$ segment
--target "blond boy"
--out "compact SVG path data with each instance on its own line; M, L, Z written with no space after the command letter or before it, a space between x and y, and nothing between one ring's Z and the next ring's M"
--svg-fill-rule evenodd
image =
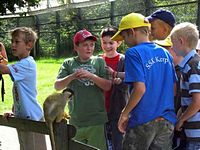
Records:
M182 73L181 82L181 103L182 107L181 108L182 112L179 116L178 121L175 128L179 131L184 127L184 130L187 138L187 142L186 149L189 150L191 149L194 150L200 149L200 124L199 126L200 119L200 111L199 113L200 107L200 58L196 51L196 47L199 37L199 32L197 29L196 25L186 22L185 23L181 23L174 27L174 28L171 33L171 37L173 45L173 48L175 52L178 56L181 56L185 58L180 62L179 66L181 67L181 75Z
M36 64L34 60L30 55L31 48L33 48L37 38L37 34L30 28L26 27L18 27L11 31L11 35L12 39L11 42L12 54L17 57L18 57L19 61L13 64L7 66L0 63L0 74L9 74L13 82L13 101L14 99L13 109L11 113L5 113L5 116L9 117L12 113L16 117L20 118L33 120L40 121L43 117L43 113L41 107L37 101L37 97L36 80L37 79ZM31 132L25 132L17 129L19 140L20 146L20 150L46 150L46 144L44 135Z

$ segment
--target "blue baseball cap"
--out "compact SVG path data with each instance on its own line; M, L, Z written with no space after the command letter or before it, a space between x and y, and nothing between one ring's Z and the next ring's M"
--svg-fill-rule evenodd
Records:
M151 16L146 17L149 21L150 22L154 20L155 19L159 19L165 22L171 26L172 27L174 27L176 22L175 20L175 16L174 15L171 11L162 9L158 9L160 10L157 10L150 15Z

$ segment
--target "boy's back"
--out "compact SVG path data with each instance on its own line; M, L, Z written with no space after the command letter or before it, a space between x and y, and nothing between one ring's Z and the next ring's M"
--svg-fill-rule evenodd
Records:
M172 58L168 52L163 48L152 43L146 42L147 43L142 43L138 45L128 49L125 56L127 64L127 72L125 75L125 82L129 83L130 82L144 82L146 87L146 91L142 98L140 103L132 110L132 117L135 118L137 115L137 119L133 119L132 123L131 123L130 127L132 127L142 123L145 123L156 118L157 116L161 116L170 121L171 122L175 123L175 114L173 109L174 107L172 102L174 94L172 93L173 89L173 85L175 81L175 74L173 69ZM135 64L133 69L132 63ZM167 112L163 111L167 109Z

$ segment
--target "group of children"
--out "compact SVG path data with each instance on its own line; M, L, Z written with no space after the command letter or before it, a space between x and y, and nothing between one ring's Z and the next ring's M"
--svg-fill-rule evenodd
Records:
M66 59L61 66L56 80L54 86L56 90L62 90L67 87L74 91L74 95L68 105L69 109L70 118L69 122L75 126L77 130L74 139L98 148L102 150L112 149L113 150L137 150L160 149L167 150L172 148L172 139L174 131L174 125L177 132L184 129L187 139L185 149L190 149L195 150L200 149L199 113L200 107L200 57L196 51L196 46L199 38L199 34L196 26L188 22L175 25L175 17L170 11L164 10L159 10L146 17L137 13L132 13L125 16L121 20L118 28L112 26L104 28L100 34L101 46L104 54L100 56L93 56L94 49L97 38L88 31L84 29L77 32L73 38L74 50L78 56ZM5 113L6 118L12 115L16 117L39 121L43 121L43 112L37 101L36 78L36 64L34 60L30 55L30 51L33 47L37 37L36 33L32 29L25 27L20 27L15 29L11 32L12 40L11 46L13 55L18 57L19 61L15 64L7 65L4 63L0 63L0 74L9 74L13 83L13 97L14 101L12 113ZM19 131L18 129L18 134L21 150L45 150L46 147L44 135L34 133ZM117 52L117 50L123 40L128 47L124 55ZM179 74L178 81L174 64L178 66ZM156 39L166 41L164 46L161 41L151 41ZM179 93L181 93L177 98L173 97ZM175 112L174 106L178 102Z

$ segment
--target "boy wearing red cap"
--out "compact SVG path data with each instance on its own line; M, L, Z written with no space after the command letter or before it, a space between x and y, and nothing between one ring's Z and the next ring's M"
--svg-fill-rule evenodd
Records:
M176 123L176 116L174 110L174 105L173 100L174 96L175 72L173 66L173 61L171 55L167 51L167 50L149 41L150 24L143 15L136 13L132 13L123 17L119 25L119 30L112 38L113 40L120 41L124 40L128 47L125 54L125 77L124 82L133 87L127 104L123 110L122 110L118 125L119 130L125 133L123 144L123 150L145 150L149 149L162 150L167 150L171 148L172 137L175 121Z
M77 130L76 134L75 139L82 142L96 147L102 150L106 150L106 143L104 130L104 126L107 121L107 115L105 110L104 101L104 91L111 89L111 81L107 80L107 73L105 69L105 63L103 59L98 57L93 56L94 49L97 38L90 33L89 31L85 30L81 30L75 34L73 41L74 43L74 50L77 52L78 56L73 58L66 59L62 65L58 74L57 79L55 83L55 90L61 90L68 87L74 91L74 95L72 99L68 104L69 108L70 119L70 123L76 126Z

